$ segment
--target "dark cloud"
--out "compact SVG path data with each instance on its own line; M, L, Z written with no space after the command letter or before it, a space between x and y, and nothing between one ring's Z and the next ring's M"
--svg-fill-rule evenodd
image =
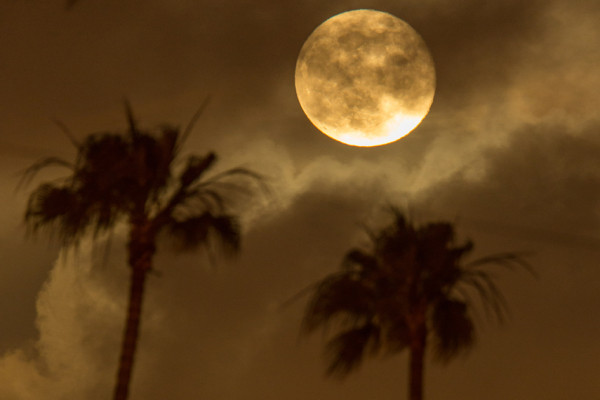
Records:
M485 326L475 351L446 368L431 366L427 373L427 395L433 399L596 398L600 326L590 315L599 307L597 266L600 220L597 49L599 4L595 1L499 2L430 0L407 2L342 0L329 2L217 1L82 1L68 13L55 3L0 1L0 83L5 101L0 112L0 203L0 256L3 329L0 333L0 396L4 399L106 398L110 392L122 324L127 274L120 231L115 234L108 264L101 264L102 249L84 249L76 260L57 255L57 249L40 241L25 241L20 220L27 192L14 192L18 171L38 157L54 154L71 158L75 152L50 119L59 118L77 134L124 127L122 97L129 96L141 124L185 123L208 93L212 101L188 142L189 152L219 151L221 168L240 164L265 172L274 190L243 210L247 233L241 258L210 268L205 255L161 253L156 262L161 275L151 277L133 392L139 398L306 399L398 398L405 390L405 357L368 362L360 372L342 384L322 378L321 338L297 339L303 300L281 308L286 299L335 268L344 250L362 241L360 223L376 224L382 205L391 202L411 208L418 219L442 218L456 221L460 233L476 241L478 254L508 250L530 250L541 279L535 280L524 274L498 274L512 311L512 321L501 329ZM369 149L345 146L318 133L301 111L294 94L294 66L302 44L315 27L333 14L359 7L385 10L409 22L424 38L436 62L438 87L431 113L414 133L392 145Z
M579 237L583 246L589 246L597 239L596 245L600 244L600 144L596 133L600 127L594 123L578 135L566 135L564 126L543 125L537 126L524 126L512 135L510 141L500 148L489 150L485 153L482 177L468 183L460 173L443 184L431 189L429 205L435 209L442 209L466 218L483 219L503 215L504 219L494 218L501 228L507 221L516 221L522 232L513 232L522 238L544 236L543 232L557 240L565 240L565 245L576 245Z
M472 101L479 101L483 98L492 99L504 90L511 80L512 67L527 51L527 47L545 32L544 15L549 3L533 1L525 3L516 1L484 2L474 0L456 5L444 4L428 9L428 13L415 20L415 26L422 34L431 49L436 65L438 80L437 95L441 98L439 103L447 103L457 109L468 105Z

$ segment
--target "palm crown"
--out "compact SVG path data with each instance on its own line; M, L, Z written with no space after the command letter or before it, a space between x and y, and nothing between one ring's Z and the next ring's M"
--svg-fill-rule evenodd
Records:
M174 170L184 136L177 128L163 127L156 133L138 130L129 111L130 126L126 136L119 133L102 133L90 135L81 143L77 145L78 154L74 164L54 157L44 159L30 167L26 174L33 175L42 168L52 165L67 166L72 173L62 180L41 184L30 196L26 211L26 222L34 231L46 227L55 228L63 245L75 244L90 230L95 234L111 229L117 222L124 220L141 229L143 225L147 235L157 235L163 228L176 237L183 248L205 243L211 231L233 249L239 246L239 234L236 218L227 212L223 192L243 188L225 180L234 175L244 175L260 181L258 174L242 168L236 168L206 179L207 172L216 164L217 156L211 152L204 156L189 155L180 173L174 177Z
M369 234L369 247L351 249L345 256L340 270L326 277L316 285L305 311L303 328L308 334L320 327L334 327L336 332L326 344L329 358L328 374L343 377L360 365L365 356L381 353L393 354L409 348L411 355L411 399L421 399L423 360L426 343L431 339L438 360L446 361L475 343L475 331L472 317L473 295L477 296L494 316L501 320L505 310L503 297L489 273L481 268L490 263L527 266L517 253L505 253L487 257L465 264L465 258L473 249L473 242L457 243L453 226L445 222L435 222L420 226L412 225L398 209L393 209L393 222L380 231Z

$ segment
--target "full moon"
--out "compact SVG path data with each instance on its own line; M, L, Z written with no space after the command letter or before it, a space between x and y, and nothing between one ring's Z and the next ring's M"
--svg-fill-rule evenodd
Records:
M435 71L433 61L424 41L412 27L400 19L388 13L372 10L353 10L333 16L317 27L304 43L297 60L295 75L296 93L301 106L310 121L323 133L336 140L352 146L377 146L394 142L411 132L426 116L431 106L435 90Z

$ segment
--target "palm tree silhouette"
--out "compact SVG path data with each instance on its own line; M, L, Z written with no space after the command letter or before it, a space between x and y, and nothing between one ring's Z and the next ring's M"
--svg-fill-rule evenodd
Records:
M472 316L473 295L479 298L487 311L500 321L504 318L506 310L504 298L487 270L481 268L492 263L509 267L522 266L533 272L530 267L519 254L509 253L497 254L466 263L462 260L473 250L473 243L456 244L454 226L446 222L435 222L416 227L396 208L392 208L393 222L378 232L367 232L370 240L368 248L353 248L345 255L340 270L326 277L314 286L304 314L302 331L309 334L319 328L332 328L335 332L326 344L326 354L329 359L327 374L331 376L344 377L359 367L366 355L393 354L409 349L409 400L423 399L423 376L426 345L431 341L438 361L446 362L475 343L475 328Z
M247 178L256 183L263 182L258 174L243 168L235 168L210 177L206 176L217 160L216 155L211 152L204 156L189 155L181 165L177 163L182 145L201 109L194 117L182 134L179 129L165 126L156 132L138 129L130 108L127 104L128 131L124 134L114 133L91 134L81 143L74 142L77 147L77 156L74 164L55 157L45 158L31 166L25 173L25 179L29 179L41 169L55 164L70 168L70 175L60 180L41 184L30 195L25 214L26 225L35 232L42 228L48 228L57 233L63 247L76 246L81 239L89 234L96 236L113 228L118 223L125 221L128 226L128 264L131 269L128 308L114 395L115 400L127 399L139 333L141 311L146 278L152 270L152 263L159 234L166 234L179 249L186 250L209 245L215 238L225 251L236 252L240 245L240 229L237 218L229 212L224 196L242 192L249 194L250 187L230 178ZM175 174L177 164L182 171Z

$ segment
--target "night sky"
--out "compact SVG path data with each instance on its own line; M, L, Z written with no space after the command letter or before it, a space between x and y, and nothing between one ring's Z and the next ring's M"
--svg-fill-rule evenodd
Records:
M299 331L305 298L289 303L288 298L337 268L345 250L366 241L360 226L378 226L387 203L408 209L416 221L445 220L455 222L461 237L475 240L475 256L505 251L527 251L540 279L523 272L498 271L496 275L512 312L509 321L500 327L481 318L477 345L470 353L446 365L426 364L425 394L430 400L555 400L600 398L600 116L600 3L595 0L464 0L349 1L82 0L68 12L60 0L0 0L0 400L108 399L112 391L124 318L128 274L122 228L115 230L107 257L103 243L84 243L77 254L61 252L48 236L27 237L22 221L28 193L39 181L61 176L61 169L49 170L28 187L16 189L21 171L41 156L75 157L75 149L52 120L62 120L78 139L94 132L125 129L123 99L128 98L141 125L151 127L166 122L184 126L207 95L211 100L189 140L184 154L217 151L220 170L240 165L264 174L272 190L236 202L245 226L241 257L210 264L206 253L175 254L161 250L148 289L131 399L306 400L404 399L407 391L407 355L367 360L359 371L341 382L324 378L323 336L301 337ZM303 114L294 91L294 68L302 43L321 22L338 13L357 8L384 10L406 21L422 35L434 58L438 86L430 114L412 134L390 145L372 148L350 147L322 135Z

